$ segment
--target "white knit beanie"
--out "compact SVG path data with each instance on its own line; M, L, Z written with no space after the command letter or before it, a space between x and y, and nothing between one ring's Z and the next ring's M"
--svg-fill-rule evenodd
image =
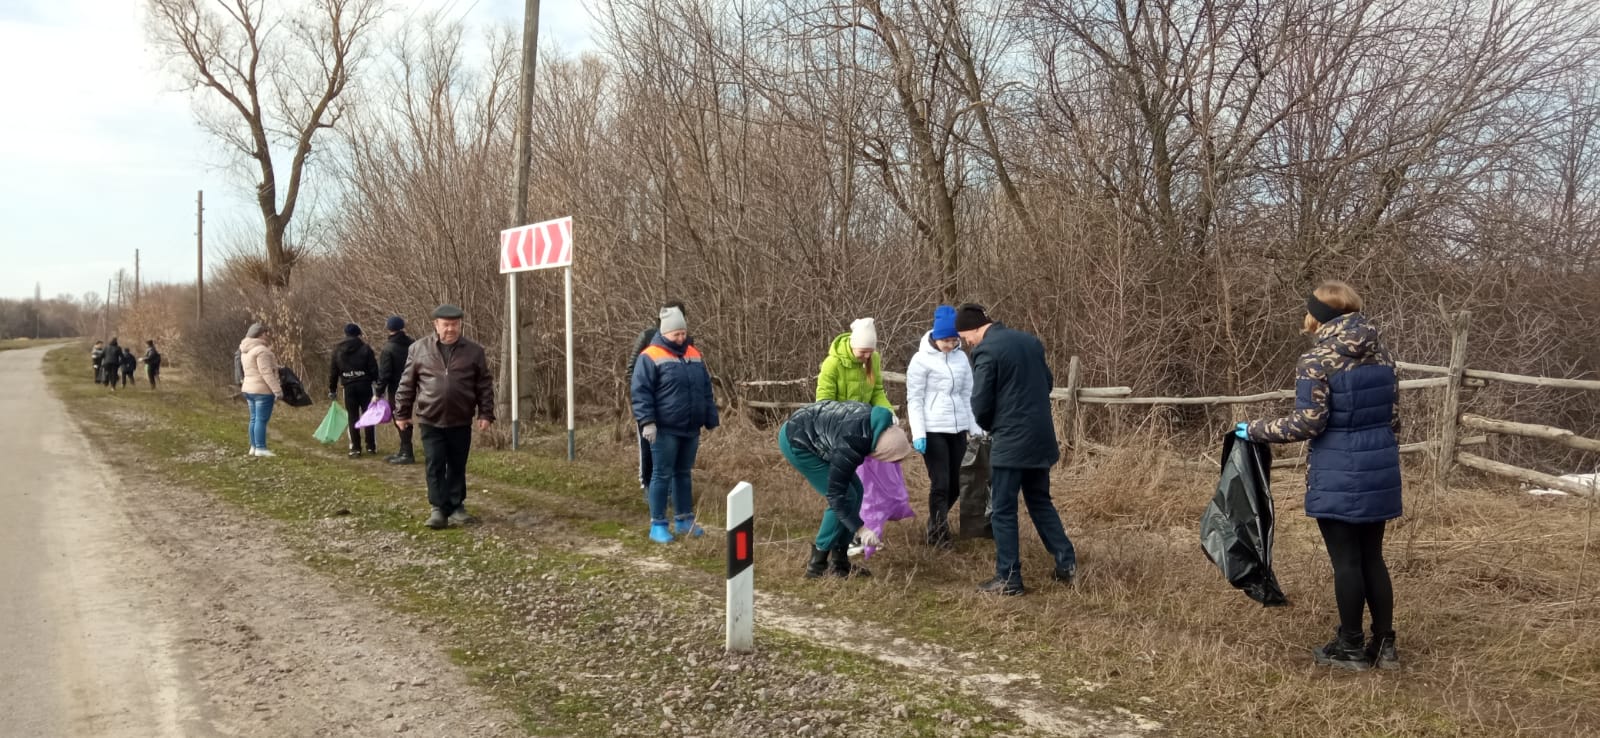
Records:
M877 335L874 319L869 317L855 320L851 324L851 332L850 345L852 349L876 349L877 343Z
M686 320L682 311L674 306L668 306L661 309L659 315L659 332L663 334L680 330L687 330Z

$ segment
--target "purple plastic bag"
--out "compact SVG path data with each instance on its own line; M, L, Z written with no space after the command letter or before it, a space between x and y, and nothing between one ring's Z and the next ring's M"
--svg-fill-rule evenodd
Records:
M909 502L908 492L900 464L884 462L868 457L858 469L857 474L863 483L864 491L860 515L865 526L871 529L882 538L885 522L913 518L915 513ZM876 547L866 547L863 552L864 558L868 558L876 552Z
M363 428L372 427L389 423L392 419L392 410L386 399L380 397L373 401L355 424L355 428Z

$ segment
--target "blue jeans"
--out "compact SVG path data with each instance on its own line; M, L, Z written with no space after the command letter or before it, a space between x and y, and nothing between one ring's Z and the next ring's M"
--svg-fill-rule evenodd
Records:
M991 504L992 508L991 521L996 553L996 576L1017 585L1022 584L1018 534L1018 496L1019 490L1038 534L1047 550L1054 558L1056 570L1064 573L1075 570L1075 551L1049 493L1049 468L1027 469L996 466L992 469Z
M651 518L653 523L666 523L669 493L679 520L685 519L694 515L691 474L699 443L699 435L677 435L659 430L656 439L650 448L652 466L648 497Z
M265 394L243 393L250 409L249 432L250 445L254 449L265 449L267 445L267 425L271 417L275 401L274 394Z

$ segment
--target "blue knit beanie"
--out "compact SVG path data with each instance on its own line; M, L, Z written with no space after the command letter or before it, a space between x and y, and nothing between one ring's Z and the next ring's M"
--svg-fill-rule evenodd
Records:
M935 310L931 335L932 340L955 338L959 335L956 328L956 311L952 306L940 305Z
M390 316L386 322L386 330L391 331L399 331L404 329L406 325L405 320L399 316Z

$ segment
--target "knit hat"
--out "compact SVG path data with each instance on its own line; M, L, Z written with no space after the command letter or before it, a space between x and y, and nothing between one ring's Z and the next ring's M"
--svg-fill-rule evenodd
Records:
M959 335L956 326L956 309L947 305L940 305L935 310L931 335L931 339L938 340L955 338Z
M974 330L992 322L987 315L984 307L974 303L966 303L957 308L954 327L959 332Z
M663 334L675 331L687 330L687 324L682 310L673 306L662 307L659 313L659 332Z
M404 329L406 324L404 319L399 316L392 316L387 319L385 326L387 331L399 331Z
M432 315L433 319L445 319L449 320L460 319L464 318L464 313L460 307L450 304L442 304L436 308Z
M263 323L257 322L250 325L246 333L246 337L251 338L256 338L261 336L266 331L266 327Z
M344 327L344 334L348 337L358 337L362 335L362 329L356 323L347 323Z
M898 462L907 457L912 452L912 447L906 433L897 426L890 426L881 433L873 450L870 454L872 458L885 462Z
M874 319L869 317L855 320L851 324L850 347L855 350L872 349L877 349L877 335Z

